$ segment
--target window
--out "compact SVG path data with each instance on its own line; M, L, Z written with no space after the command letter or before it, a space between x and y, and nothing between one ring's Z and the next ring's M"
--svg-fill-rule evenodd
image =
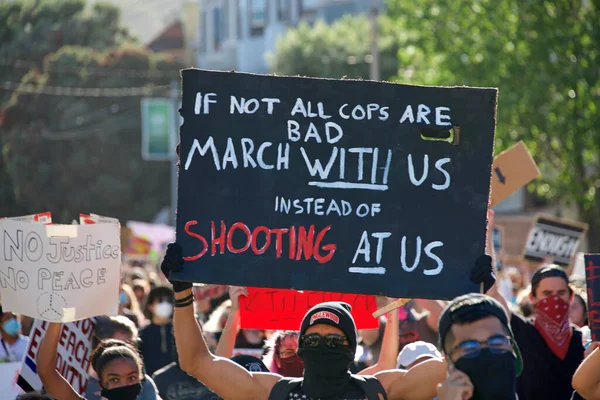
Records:
M242 19L242 15L245 15L246 9L246 5L245 0L238 0L237 5L237 13L236 17L237 25L237 31L238 39L241 39L245 37L246 33L243 28Z
M225 40L229 39L229 24L230 26L229 19L230 14L229 7L229 0L223 0L222 5L223 3L223 11L221 15L222 16L223 34L223 39Z
M225 32L224 27L225 29L223 18L223 12L221 8L213 8L213 26L214 50L217 51L220 49L222 43L225 38Z
M266 0L250 0L250 32L251 36L259 36L263 34L266 22Z
M318 0L299 0L300 2L300 14L303 16L309 15L313 15L317 13Z
M206 22L207 24L206 12L202 11L200 17L201 25L200 23L199 32L199 52L204 53L206 52L206 43L207 39L206 35L207 29Z
M276 0L277 2L277 10L278 20L286 22L291 20L291 7L290 0Z

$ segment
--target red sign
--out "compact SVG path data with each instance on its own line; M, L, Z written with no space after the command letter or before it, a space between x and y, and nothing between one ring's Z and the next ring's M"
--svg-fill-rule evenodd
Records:
M292 330L299 330L302 319L308 310L313 306L320 303L330 301L339 301L349 303L352 307L352 314L358 329L373 329L378 327L378 320L371 315L377 310L376 296L309 291L283 290L275 289L248 288L248 297L240 297L241 329Z
M587 286L587 291L589 314L589 325L592 335L592 340L596 341L600 340L600 254L586 254L584 257L586 276Z

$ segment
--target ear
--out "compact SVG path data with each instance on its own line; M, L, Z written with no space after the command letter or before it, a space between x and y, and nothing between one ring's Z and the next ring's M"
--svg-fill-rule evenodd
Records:
M534 294L530 292L529 297L529 298L532 303L536 303L536 299L534 295L532 295Z
M281 369L281 362L279 358L275 355L274 354L273 358L278 368Z

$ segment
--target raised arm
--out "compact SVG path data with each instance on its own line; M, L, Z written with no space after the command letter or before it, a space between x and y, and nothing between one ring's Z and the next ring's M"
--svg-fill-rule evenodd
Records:
M433 359L418 364L409 370L393 370L381 372L375 375L379 380L385 389L389 400L431 400L437 396L437 386L446 379L447 371L446 373L447 366L444 360Z
M444 301L440 300L418 299L414 299L415 302L420 308L425 309L429 312L426 320L428 327L434 332L438 332L438 324L439 318L443 310L447 303Z
M377 363L359 372L358 375L372 375L385 370L395 369L399 345L399 322L398 311L397 309L387 314L387 320L381 347L380 355Z
M202 382L213 391L222 398L234 400L266 400L274 384L281 379L280 375L261 373L251 373L239 365L226 358L215 356L209 351L200 326L194 314L193 306L192 283L186 282L171 281L175 293L174 332L181 369ZM166 256L162 264L163 273L169 278L171 271L182 269L183 263L180 246L172 243L168 247Z
M56 370L57 358L57 348L62 326L62 323L50 323L44 336L41 341L37 357L37 372L42 382L48 393L55 398L63 400L79 400L83 399L60 373Z
M216 349L216 355L222 357L230 358L233 356L233 352L237 335L239 331L240 321L239 296L243 295L247 297L247 289L244 287L234 287L232 286L229 291L232 304L231 310L226 324L223 330Z
M591 400L596 399L600 399L600 348L596 348L580 365L573 376L572 383L573 388L583 397Z

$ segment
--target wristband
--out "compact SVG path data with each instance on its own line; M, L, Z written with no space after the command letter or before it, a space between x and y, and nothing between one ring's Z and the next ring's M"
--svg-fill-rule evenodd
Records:
M175 300L175 304L179 304L188 302L190 300L194 301L193 300L193 294L191 294L181 299L177 299Z
M181 308L186 307L192 304L193 304L193 298L190 298L188 301L184 302L175 303L174 307Z

